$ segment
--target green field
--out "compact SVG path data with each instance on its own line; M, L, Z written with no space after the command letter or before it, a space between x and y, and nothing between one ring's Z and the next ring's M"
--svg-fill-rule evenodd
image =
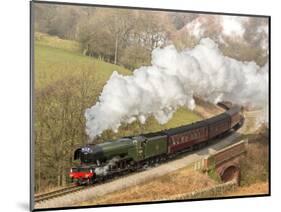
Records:
M44 88L49 85L63 79L71 77L79 77L83 74L87 73L89 75L94 76L99 78L95 83L100 83L104 84L110 76L113 71L115 70L122 74L130 74L131 71L116 65L107 63L81 54L81 50L76 42L67 40L64 40L50 36L44 35L44 39L40 38L35 40L35 88L38 89Z
M35 68L34 72L35 76L35 105L34 109L35 115L35 144L36 162L35 167L36 182L35 191L41 191L51 187L64 185L67 181L67 173L69 169L73 164L72 157L74 149L78 146L87 143L87 137L85 133L85 120L84 115L85 109L90 107L96 103L105 83L109 78L113 71L117 70L120 74L129 75L133 72L122 67L99 60L92 57L84 56L77 42L64 40L46 35L36 33L35 40ZM169 122L164 125L159 125L154 118L148 118L146 124L142 125L138 121L129 125L125 124L121 126L118 133L114 133L110 130L105 131L95 142L102 142L124 136L156 131L182 125L193 122L201 118L186 108L180 108Z

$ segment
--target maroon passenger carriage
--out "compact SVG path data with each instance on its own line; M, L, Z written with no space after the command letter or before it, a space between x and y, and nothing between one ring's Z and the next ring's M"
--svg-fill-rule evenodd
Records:
M164 131L168 137L167 139L168 143L168 149L167 154L174 154L180 152L194 149L199 148L210 140L219 136L223 135L232 129L235 130L242 126L245 118L241 114L241 107L237 106L234 106L225 112L217 116L201 121L188 125Z

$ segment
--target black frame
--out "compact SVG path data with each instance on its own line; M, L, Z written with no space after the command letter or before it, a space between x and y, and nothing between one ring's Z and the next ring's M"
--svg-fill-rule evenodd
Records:
M271 196L271 15L242 14L232 13L219 12L201 11L196 11L172 9L155 8L135 7L128 6L106 5L98 4L80 3L64 2L48 1L32 0L28 3L30 3L30 144L29 142L30 148L30 188L30 211L47 211L56 210L79 209L120 206L140 205L147 204L169 203L178 202L184 202L197 201L212 200L235 199L242 198L265 197ZM154 201L146 202L126 203L110 204L100 205L78 206L48 208L34 209L34 167L33 165L34 161L33 136L33 111L34 97L33 93L34 89L34 78L33 80L34 72L34 31L33 27L34 21L32 5L34 4L46 4L65 5L78 6L99 7L106 8L129 9L172 12L191 13L201 14L216 15L243 16L245 17L268 18L268 62L269 68L268 72L269 76L268 87L268 105L269 103L268 112L269 119L268 122L268 145L269 149L268 172L268 194L258 194L238 196L231 196L221 197L177 200Z

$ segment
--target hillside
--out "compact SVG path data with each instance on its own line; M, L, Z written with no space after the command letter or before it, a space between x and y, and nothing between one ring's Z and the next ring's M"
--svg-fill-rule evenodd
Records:
M88 142L85 133L85 122L84 113L86 109L94 105L98 100L99 95L110 76L115 70L124 75L130 75L132 72L128 69L99 60L92 57L84 56L81 52L78 43L70 40L65 40L40 33L35 33L35 67L34 71L35 97L35 140L36 166L35 170L36 174L36 191L40 191L67 184L67 173L69 169L73 164L72 157L73 152L76 147ZM154 118L149 118L143 126L137 121L129 125L124 125L120 127L118 133L114 133L110 130L105 131L100 138L96 139L95 142L102 142L124 136L150 132L178 126L190 123L202 118L195 113L185 108L180 108L169 122L164 125L159 125Z
M88 86L93 90L93 93L88 95L92 96L92 102L96 101L106 82L114 70L118 71L118 73L125 75L129 75L133 72L125 68L90 57L81 54L78 43L74 41L66 40L40 33L36 33L35 50L35 91L41 91L50 88L63 81L67 81L69 79L75 78L87 81L87 83L93 84ZM161 126L152 118L147 120L148 127L143 126L138 130L143 131L156 131L162 129L164 129L186 124L200 119L200 117L189 110L181 107L175 114L172 120L171 120L166 124ZM124 131L131 126L122 126L120 132ZM138 127L133 124L132 124L133 128ZM90 104L86 106L89 107L94 104ZM71 79L69 83L73 85Z

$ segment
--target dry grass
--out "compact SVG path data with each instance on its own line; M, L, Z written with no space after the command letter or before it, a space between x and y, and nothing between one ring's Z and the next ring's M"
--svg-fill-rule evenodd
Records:
M264 127L262 127L257 130L255 134L249 134L245 136L249 139L249 143L246 157L241 161L241 184L242 186L246 186L259 182L267 182L268 180L269 171L268 162L269 158L268 135L268 129Z
M82 203L82 205L88 205L111 204L122 203L139 202L156 201L160 199L167 199L174 195L186 193L201 189L210 187L216 184L216 182L212 180L207 176L201 173L189 169L189 168L185 168L175 172L139 185L132 187L116 192L110 194L93 200Z
M224 196L236 196L253 195L268 194L269 190L268 182L258 182L260 183L255 183L248 186L241 187L237 187L239 188L235 190L236 191L226 193Z
M39 32L35 32L35 38L36 44L39 44L55 48L62 49L66 50L66 51L79 53L81 51L81 47L79 43L75 41L62 39L56 36L50 36L50 35Z

